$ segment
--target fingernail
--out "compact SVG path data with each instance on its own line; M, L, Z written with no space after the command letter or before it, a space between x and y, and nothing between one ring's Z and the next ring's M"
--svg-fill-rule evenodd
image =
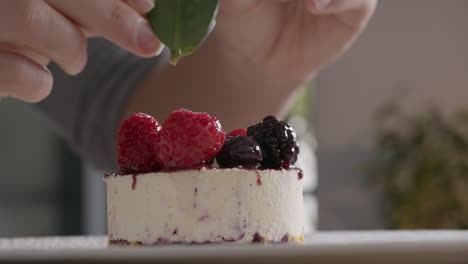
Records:
M160 44L159 50L153 55L155 56L159 56L163 51L165 47L165 45L161 43Z
M331 1L332 0L314 0L315 4L318 9L324 9L326 8L330 5Z
M144 22L142 22L139 27L137 35L137 41L140 48L146 53L150 54L154 54L159 48L159 41L150 27L148 23Z
M150 10L154 8L155 4L153 0L130 0L134 3L133 4L140 12L145 13L149 12Z

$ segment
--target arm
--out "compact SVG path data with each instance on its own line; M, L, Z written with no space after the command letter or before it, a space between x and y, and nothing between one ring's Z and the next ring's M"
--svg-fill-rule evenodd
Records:
M363 28L373 10L372 0L333 0L332 9L316 10L314 5L305 13L303 6L295 6L303 1L294 0L278 5L280 1L264 0L263 5L253 5L256 1L246 0L240 1L225 0L222 4L216 29L197 52L181 61L178 66L160 65L158 61L167 61L167 54L147 60L135 57L103 40L95 39L89 43L88 67L77 77L69 77L54 65L51 69L55 78L55 88L49 98L37 105L53 122L76 150L93 162L99 168L111 171L116 169L115 152L115 136L120 120L136 112L145 112L154 116L161 122L172 111L179 108L188 108L195 111L207 111L222 120L225 130L250 125L268 114L284 114L298 86L312 77L318 70L344 51ZM308 28L296 23L284 23L285 27L270 27L272 23L277 24L286 18L272 14L271 8L288 11L295 10L310 19ZM346 21L351 21L349 25L333 19L332 25L327 19L317 28L316 16L308 12L331 13L335 19L337 13L343 13ZM295 35L297 27L306 30ZM312 38L294 38L299 36L312 36ZM299 17L293 13L292 17Z
M292 98L295 88L299 86L302 82L272 78L258 67L248 58L231 54L218 42L214 33L207 42L194 54L181 60L177 66L165 65L152 71L132 97L125 112L125 118L136 112L148 113L154 116L161 122L174 110L184 108L200 112L207 112L221 120L224 130L228 131L240 127L246 127L269 114L286 114L288 100Z
M310 80L319 70L345 51L364 28L372 14L376 4L375 0L332 0L326 5L320 5L320 1L307 0L303 1L294 0L286 1L256 0L238 1L222 0L215 29L199 50L184 59L176 66L166 66L152 72L131 98L125 112L125 118L135 112L147 112L161 121L174 109L187 108L196 111L208 112L218 117L226 131L239 127L245 127L268 114L284 115L298 87L306 81Z

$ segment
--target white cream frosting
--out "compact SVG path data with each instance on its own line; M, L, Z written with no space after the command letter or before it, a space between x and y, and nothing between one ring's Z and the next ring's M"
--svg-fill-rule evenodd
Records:
M135 175L111 175L105 179L107 184L107 195L109 240L124 240L129 243L138 242L145 244L182 242L183 243L229 242L251 242L256 232L267 241L281 241L287 234L290 241L300 242L304 228L304 214L302 188L302 181L298 176L299 170L268 170L224 169L202 169L200 170L150 173Z

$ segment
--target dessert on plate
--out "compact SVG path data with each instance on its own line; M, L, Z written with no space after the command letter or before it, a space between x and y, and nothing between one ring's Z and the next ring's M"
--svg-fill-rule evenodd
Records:
M234 130L226 136L221 127L219 120L205 113L195 113L184 109L173 112L161 125L151 116L139 113L122 122L118 135L118 160L121 172L106 175L109 245L146 245L176 243L196 244L209 243L303 243L304 217L302 189L302 171L294 166L299 150L293 129L286 123L270 115L254 126Z

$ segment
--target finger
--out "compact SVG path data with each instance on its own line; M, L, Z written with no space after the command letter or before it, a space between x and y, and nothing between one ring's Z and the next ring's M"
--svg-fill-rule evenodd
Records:
M153 56L160 49L160 43L145 18L143 17L124 2L120 0L83 0L79 1L73 0L46 0L54 7L67 17L72 20L81 27L93 35L104 37L137 55L146 57Z
M346 11L355 10L364 10L369 11L374 9L376 5L377 1L375 0L305 0L305 4L307 9L314 13L319 14L325 14L338 13Z
M53 81L51 73L44 67L23 56L10 52L6 52L0 51L0 94L3 96L10 96L29 102L37 102L47 97L51 90L52 89Z
M334 14L345 24L356 31L360 31L367 23L369 19L372 15L374 11L377 4L377 0L305 0L305 6L307 10L313 14L319 15L323 15Z
M60 14L42 1L26 0L11 0L9 7L0 9L0 16L4 22L0 23L0 43L4 44L8 44L28 50L54 61L65 71L70 74L76 74L82 71L86 63L87 58L86 53L86 39L81 32L73 24Z
M142 14L146 14L153 9L155 5L153 0L124 0L127 4L139 13Z
M25 57L26 57L40 65L45 66L49 64L51 60L47 57L30 50L30 49L23 48L18 46L6 43L0 43L0 51L13 53L20 54Z

